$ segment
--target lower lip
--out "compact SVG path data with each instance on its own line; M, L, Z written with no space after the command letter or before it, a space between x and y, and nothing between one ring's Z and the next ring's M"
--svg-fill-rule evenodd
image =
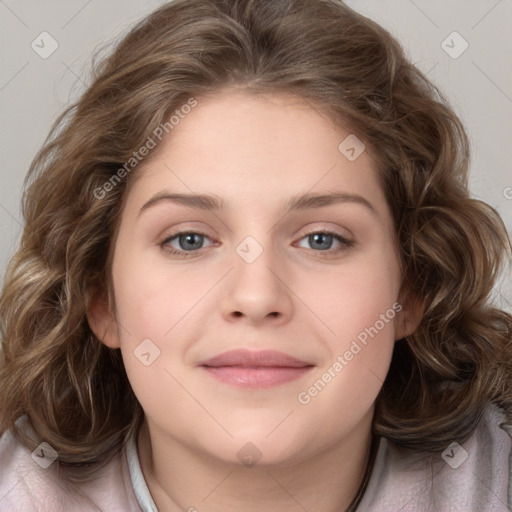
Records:
M254 368L231 366L210 367L206 366L202 366L211 376L222 382L245 388L269 388L299 379L311 370L313 366L299 367L264 367Z

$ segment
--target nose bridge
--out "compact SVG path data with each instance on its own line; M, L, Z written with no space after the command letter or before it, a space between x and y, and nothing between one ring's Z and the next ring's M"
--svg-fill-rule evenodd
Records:
M248 235L236 246L235 270L237 281L246 280L251 283L251 286L258 288L260 284L266 287L274 287L274 284L276 268L280 266L277 260L277 252L274 247L271 233L265 233L261 232L257 235Z
M279 251L276 251L275 228L271 224L276 220L270 215L265 214L273 209L269 206L260 204L259 208L252 202L246 201L244 213L239 216L235 226L235 235L239 241L235 245L235 249L237 257L235 260L243 268L245 264L249 273L251 268L255 268L258 274L270 271L266 267L274 268L278 263L276 257Z
M290 311L291 304L288 289L283 283L281 259L278 252L274 247L274 241L271 233L260 229L257 234L245 236L235 247L235 254L233 260L234 269L229 280L229 286L223 301L223 314L230 316L238 316L242 315L255 322L269 316L287 316Z

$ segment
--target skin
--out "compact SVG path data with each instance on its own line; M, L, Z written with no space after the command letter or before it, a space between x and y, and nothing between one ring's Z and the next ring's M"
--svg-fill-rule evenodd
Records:
M400 300L400 268L391 214L368 151L350 162L337 148L350 132L339 128L301 99L289 95L254 96L238 89L198 99L198 104L160 144L152 157L139 166L122 214L112 265L115 311L110 311L100 301L91 304L88 317L91 327L107 346L121 349L130 382L144 410L145 420L138 437L138 450L145 479L159 510L221 511L310 510L329 512L345 510L356 494L366 469L375 400L387 373L395 341L415 330L420 314L405 307L315 396L306 404L299 403L298 394L309 389L363 331ZM217 381L197 366L203 360L233 348L276 349L316 365L314 369L297 380L268 389L242 389ZM373 207L350 201L283 214L287 198L300 193L329 193L334 191L361 196ZM205 211L163 200L139 214L145 203L161 191L217 195L227 203L220 211ZM143 339L151 339L161 354L147 367L133 354ZM264 251L250 264L235 250L250 235ZM262 456L254 467L245 466L236 454L250 441ZM328 229L353 243L347 247L335 239L316 242L306 235ZM177 237L161 245L177 231L205 233L188 244ZM170 254L171 249L190 252L188 257Z

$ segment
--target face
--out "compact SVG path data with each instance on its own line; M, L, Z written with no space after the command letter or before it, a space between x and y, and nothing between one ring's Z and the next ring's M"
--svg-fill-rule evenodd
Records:
M346 441L355 433L370 428L374 402L387 373L395 340L404 335L404 311L399 303L400 270L391 215L369 153L349 150L354 141L349 132L336 127L309 105L290 95L254 96L241 92L226 92L198 100L198 104L163 140L151 160L140 165L124 206L114 253L112 272L116 307L114 315L91 313L89 323L109 347L120 347L130 382L154 433L201 453L236 463L245 450L271 465L307 458Z

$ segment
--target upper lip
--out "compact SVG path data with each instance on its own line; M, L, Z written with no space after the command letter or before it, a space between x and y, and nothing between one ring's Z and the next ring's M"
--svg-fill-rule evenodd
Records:
M203 361L199 364L200 366L217 367L226 366L249 367L253 368L258 367L294 367L299 368L312 366L312 364L298 359L279 351L271 350L259 350L257 351L245 349L233 349L225 352L211 358Z

